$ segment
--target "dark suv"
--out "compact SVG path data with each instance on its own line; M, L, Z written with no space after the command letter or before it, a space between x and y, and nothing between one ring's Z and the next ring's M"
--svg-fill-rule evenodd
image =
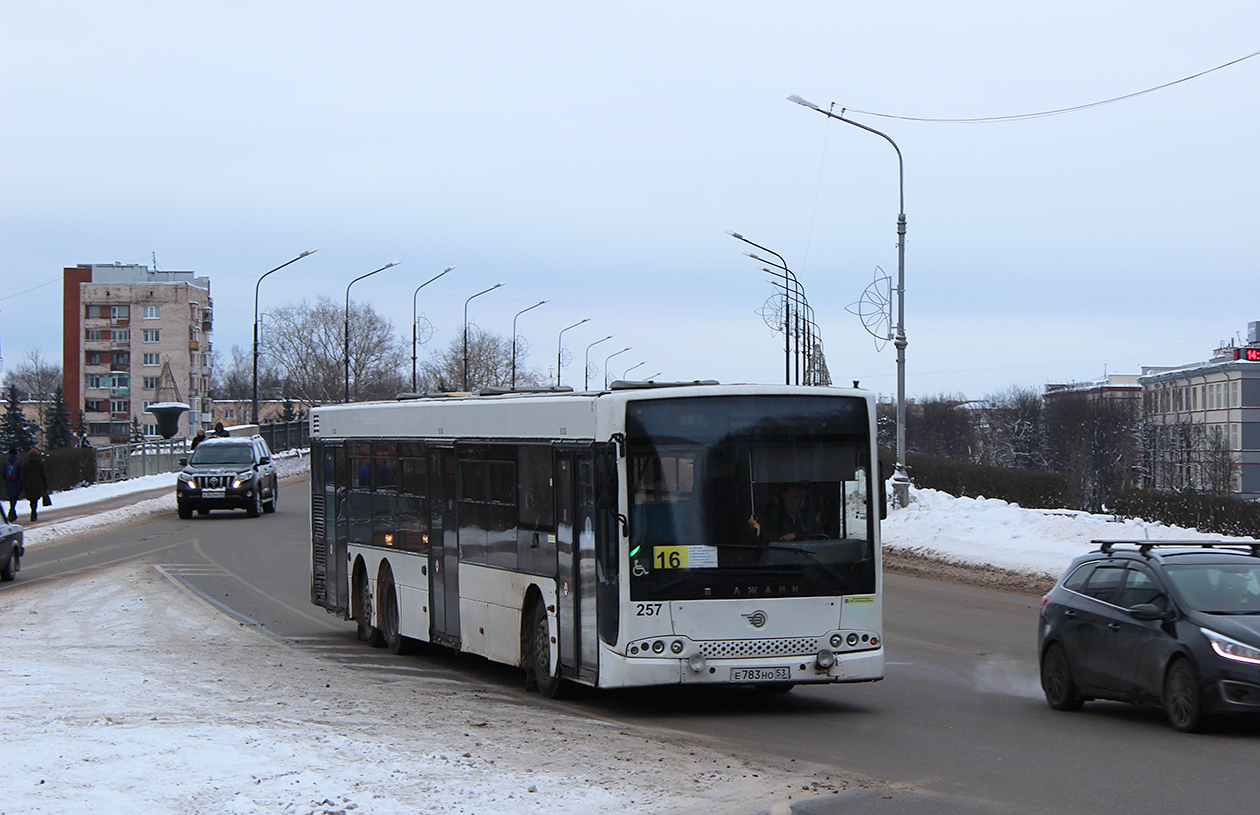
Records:
M1105 699L1162 705L1172 725L1180 731L1198 731L1213 714L1260 713L1260 545L1232 545L1220 542L1093 541L1101 548L1076 559L1042 602L1038 634L1041 682L1048 704L1058 710L1078 710L1086 700Z
M208 438L197 446L177 479L177 505L179 517L188 520L194 510L203 515L214 509L245 509L250 517L256 517L265 512L270 513L276 511L278 496L278 478L271 454L264 439L258 435L248 437Z

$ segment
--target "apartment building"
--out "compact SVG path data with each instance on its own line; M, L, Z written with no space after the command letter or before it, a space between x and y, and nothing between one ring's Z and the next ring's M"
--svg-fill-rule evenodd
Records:
M1228 490L1239 497L1260 501L1260 321L1249 323L1246 343L1224 342L1209 360L1176 367L1143 367L1139 382L1142 388L1143 408L1148 421L1163 431L1164 438L1150 449L1152 487L1159 490L1204 489L1207 483L1219 478L1232 487Z
M129 440L134 420L146 435L156 435L156 419L144 409L156 401L181 401L191 406L179 419L179 435L190 435L199 427L209 427L212 414L209 393L212 364L212 303L209 278L189 271L161 271L141 265L113 264L83 264L63 269L63 389L72 413L82 409L88 438L95 446ZM170 376L164 383L163 372L169 368Z

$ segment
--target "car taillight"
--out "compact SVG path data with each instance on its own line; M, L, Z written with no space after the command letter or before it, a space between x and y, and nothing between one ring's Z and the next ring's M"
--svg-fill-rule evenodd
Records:
M1044 610L1049 600L1049 596L1048 594L1042 597L1040 608L1040 612L1044 613Z

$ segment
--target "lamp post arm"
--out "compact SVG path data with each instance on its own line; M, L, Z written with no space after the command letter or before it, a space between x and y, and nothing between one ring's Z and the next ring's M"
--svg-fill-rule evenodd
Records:
M511 346L511 389L515 391L516 383L516 338L517 334L516 329L517 318L521 315L550 301L545 299L537 303L518 312L514 315L513 322Z
M259 352L258 347L258 311L259 291L262 280L269 275L317 251L317 249L309 249L302 252L296 257L270 270L259 277L256 283L254 306L253 339L253 362L251 416L251 421L257 422L258 404L258 394L257 385Z
M449 272L456 268L455 266L445 268L442 272L426 281L416 288L413 294L412 346L412 390L414 393L417 389L417 352L417 297L420 290Z
M350 348L349 337L350 315L350 288L354 283L399 264L399 261L394 261L370 272L353 279L346 287L345 308L344 348L345 382L345 403L349 404L350 396L349 377L350 369L349 354Z

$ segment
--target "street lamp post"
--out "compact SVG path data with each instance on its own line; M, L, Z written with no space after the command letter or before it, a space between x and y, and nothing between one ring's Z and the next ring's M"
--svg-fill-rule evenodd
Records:
M646 361L643 361L627 369L623 373L622 379L628 381L628 376L629 372L634 370L639 367L646 365Z
M589 352L592 347L613 338L614 335L609 335L590 344L586 348L584 363L584 390L589 390Z
M580 321L563 329L559 332L558 339L557 365L556 374L557 374L556 383L557 389L561 384L561 378L562 356L563 351L562 340L563 333L584 323L588 322L591 318L585 318Z
M350 403L350 365L349 358L350 348L349 344L350 302L349 298L350 288L354 283L394 266L401 262L394 261L354 279L347 285L346 292L344 336L345 403Z
M259 333L258 304L260 284L265 277L317 251L316 248L304 251L296 257L270 270L259 277L256 286L254 307L253 344L253 366L251 416L250 421L258 422L258 387Z
M516 387L516 323L518 316L550 301L546 299L516 313L513 320L511 354L512 354L511 365L511 387L514 391Z
M897 355L897 461L893 484L898 505L905 506L908 502L910 481L906 471L905 419L906 409L905 386L905 350L908 345L904 329L905 288L904 283L904 253L906 229L906 220L904 202L904 164L901 151L893 139L886 134L866 125L844 118L843 109L839 116L793 94L788 100L881 137L892 145L897 155L899 170L899 213L897 222L898 272L897 290L898 298L898 315L893 337Z
M729 230L727 233L738 240L775 256L779 264L751 252L745 252L746 256L758 261L767 263L781 270L779 274L784 278L785 301L786 305L784 319L785 347L785 384L791 384L792 362L792 344L795 334L792 329L793 307L794 302L802 303L808 308L803 288L796 276L788 267L785 259L778 253L749 239L738 233ZM795 336L797 345L796 349L797 363L797 385L800 381L799 370L800 338ZM787 296L789 278L799 299ZM799 320L799 309L796 316Z
M492 286L467 298L464 308L463 335L463 383L462 390L467 391L468 387L468 305L471 300L505 285L503 281Z
M418 322L416 299L420 290L449 272L456 268L455 266L445 268L442 272L426 281L416 288L413 293L412 348L413 353L412 358L412 391L417 392L417 320Z
M631 350L631 347L627 347L610 355L606 359L604 369L605 381L604 386L606 390L609 386L608 367L609 361L614 357Z

